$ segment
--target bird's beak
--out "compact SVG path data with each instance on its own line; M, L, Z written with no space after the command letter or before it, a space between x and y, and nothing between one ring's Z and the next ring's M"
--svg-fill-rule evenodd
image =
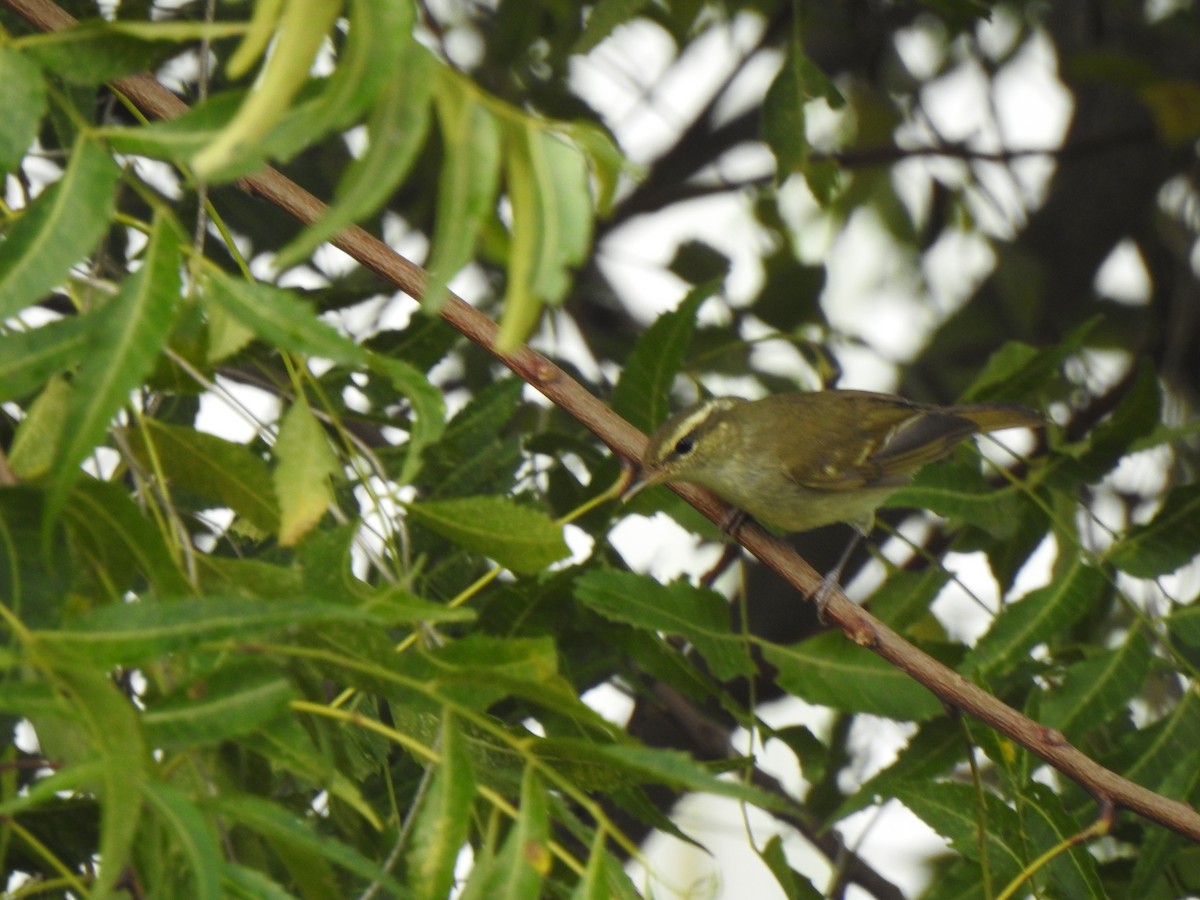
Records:
M644 489L657 483L652 473L648 473L642 468L632 463L627 470L629 475L627 484L621 492L621 499L623 503L628 502Z

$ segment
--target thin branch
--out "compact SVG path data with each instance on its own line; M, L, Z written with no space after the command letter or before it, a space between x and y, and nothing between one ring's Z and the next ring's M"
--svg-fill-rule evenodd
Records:
M1200 813L1187 804L1165 798L1105 768L1072 746L1060 732L1031 720L924 653L836 590L829 598L825 616L857 644L873 651L922 684L950 707L967 713L1019 744L1086 789L1100 802L1129 810L1200 843ZM452 294L440 313L449 324L573 416L619 456L639 459L647 438L547 358L526 347L509 356L495 350L496 324ZM414 298L421 296L427 273L358 226L344 231L331 243ZM745 524L734 535L742 545L804 595L809 595L821 584L821 576L787 545L754 524ZM244 190L268 200L305 225L312 225L328 211L326 205L271 167L238 183ZM148 116L174 119L188 108L182 101L147 74L116 80L114 87L132 99ZM42 30L53 30L73 25L74 19L48 0L0 0L3 4ZM671 488L715 523L728 522L733 510L709 492L682 484Z

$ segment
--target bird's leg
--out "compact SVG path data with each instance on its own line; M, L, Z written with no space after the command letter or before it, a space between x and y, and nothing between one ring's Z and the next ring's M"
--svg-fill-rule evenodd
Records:
M834 568L826 573L817 589L811 594L811 599L817 608L819 619L822 623L827 622L825 612L834 589L838 587L843 570L851 555L864 536L856 527L850 540L847 544Z

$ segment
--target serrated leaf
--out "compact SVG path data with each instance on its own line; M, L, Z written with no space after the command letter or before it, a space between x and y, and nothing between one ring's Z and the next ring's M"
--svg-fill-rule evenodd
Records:
M1020 806L1021 818L1033 846L1047 848L1065 845L1083 829L1065 808L1061 798L1044 784L1033 782L1025 789ZM1058 896L1077 898L1105 898L1109 895L1101 882L1095 860L1084 846L1073 846L1048 861L1045 874L1054 886Z
M84 478L73 488L61 516L72 535L73 541L86 550L88 557L101 569L106 580L112 580L120 590L129 587L125 566L144 574L159 595L187 595L191 588L158 529L142 513L121 485Z
M508 498L495 496L477 496L415 503L406 506L409 515L418 523L464 548L492 559L504 567L520 573L534 573L567 556L570 552L564 540L562 527L537 510L516 503Z
M89 336L89 352L74 381L77 387L70 415L72 426L59 450L48 495L47 508L50 519L57 515L79 474L81 461L101 442L113 417L129 402L130 394L151 371L171 329L180 293L179 241L171 223L161 215L154 220L141 269L124 281L120 290L98 314L98 319Z
M1020 520L1019 511L1022 498L1015 485L997 489L988 484L975 460L960 456L921 469L912 482L888 497L883 506L889 508L913 508L926 509L945 517L967 522L999 537L1007 537Z
M248 639L263 633L327 621L374 621L368 614L352 606L303 600L258 602L242 597L209 597L157 602L144 601L106 604L75 619L68 628L38 632L39 643L73 659L100 665L133 664L203 642L231 638Z
M547 759L586 762L612 768L619 779L637 782L662 784L675 789L713 794L749 803L765 810L795 812L793 801L745 783L721 778L683 752L626 744L607 744L572 738L544 738L538 745L539 755Z
M177 849L181 851L191 877L189 896L201 900L220 900L224 896L221 883L224 858L212 823L187 796L170 785L159 782L145 782L142 787L142 795L146 800L151 811L167 826Z
M713 295L720 286L719 279L692 288L676 310L659 317L642 335L627 359L619 380L613 392L612 409L641 431L650 433L668 417L672 384L681 367L694 333L696 313L704 301Z
M542 305L560 302L570 284L570 269L583 261L591 242L592 207L586 160L579 148L569 143L564 137L529 119L506 121L504 158L507 191L512 208L507 284L496 347L501 352L513 352L535 327Z
M455 863L468 834L471 807L475 793L475 781L465 740L453 715L447 711L443 717L440 735L436 748L441 758L415 820L411 847L407 855L408 885L414 900L441 900L450 895L454 880Z
M0 338L0 402L19 398L39 388L52 376L79 363L86 356L90 330L96 326L96 317L80 315L49 323L41 327L24 331L15 331Z
M338 472L338 461L321 426L305 402L296 402L284 414L274 449L278 462L273 473L275 492L280 504L279 542L283 546L292 546L318 523L334 500L330 479Z
M470 261L482 222L494 212L500 172L500 130L493 114L479 99L475 87L447 69L439 68L434 89L434 100L444 146L444 155L437 194L438 202L422 308L429 315L435 314L444 302L448 282Z
M1173 490L1167 495L1160 510L1150 522L1133 528L1111 547L1105 558L1109 563L1134 576L1145 578L1154 578L1174 571L1194 559L1200 546L1200 485L1187 485Z
M1081 324L1062 341L1042 349L1017 341L1009 341L991 355L969 388L962 396L963 401L980 402L1009 400L1037 395L1047 383L1051 383L1065 361L1079 351L1088 335L1101 320L1098 316Z
M149 741L154 747L187 749L214 744L252 731L285 712L290 701L299 694L289 681L273 668L243 665L217 671L187 685L184 689L150 705L141 718Z
M1153 725L1131 734L1126 734L1117 753L1104 760L1105 764L1125 777L1151 790L1157 790L1160 784L1169 777L1178 765L1192 766L1195 748L1200 745L1200 694L1193 685L1185 691L1177 704L1161 719Z
M1085 615L1101 597L1107 582L1101 570L1084 565L1078 558L1070 569L1058 575L1051 584L1031 592L1016 602L1007 605L959 666L959 672L988 675L1023 658L1028 650L1060 633Z
M955 850L968 859L979 862L981 857L980 838L982 831L983 847L994 884L1005 885L1021 871L1026 861L1021 830L1015 813L991 793L982 793L984 809L979 808L980 796L971 785L943 783L900 785L896 797L935 831L948 839Z
M360 221L378 210L406 176L424 141L429 126L430 100L436 63L432 55L414 40L408 39L392 48L392 54L404 62L383 90L367 123L369 139L366 151L347 168L337 186L331 206L318 222L277 253L274 265L285 270L303 260L320 245L354 222Z
M1077 740L1088 731L1098 728L1126 706L1128 702L1142 690L1151 664L1150 643L1140 630L1130 631L1123 645L1068 667L1059 687L1048 692L1042 701L1040 719L1044 724L1060 729L1070 740Z
M838 821L875 803L881 799L889 799L900 786L929 782L951 770L961 758L965 749L963 729L957 718L941 717L922 724L917 732L892 764L862 784L856 792L847 797L830 817L829 821Z
M440 390L436 387L418 370L402 360L382 357L372 353L369 366L389 378L391 386L409 401L415 420L410 426L407 454L397 480L401 484L409 484L415 479L424 462L424 450L439 440L445 429L445 400Z
M0 319L5 319L37 301L66 278L69 268L87 255L105 232L113 212L113 193L120 171L103 145L81 137L75 144L62 177L38 196L7 229L4 241L0 243Z
M200 23L118 23L92 20L77 23L69 27L26 37L21 40L22 48L43 67L71 83L81 85L96 85L153 67L178 49L169 44L203 36L220 37L240 31L240 26L228 23L204 25Z
M0 46L0 83L5 87L0 93L0 119L5 125L0 131L0 176L15 171L33 142L46 109L46 86L38 66L24 55L9 45Z
M827 633L790 646L768 645L762 649L766 660L778 670L778 683L789 693L808 701L848 712L876 714L899 720L925 720L942 712L942 704L932 693L895 667L869 651L852 643L842 633Z
M206 299L221 306L233 317L248 327L264 341L278 348L322 358L350 366L364 366L367 356L366 351L317 317L310 305L291 292L264 283L248 281L211 268L206 271Z
M283 807L259 798L226 793L206 801L206 805L236 823L300 854L326 860L370 882L378 881L382 888L392 896L403 897L408 895L401 884L378 864L328 833L318 833L308 821L300 819Z
M754 674L755 669L743 637L731 632L731 620L728 602L715 591L695 587L681 580L665 586L648 577L628 572L591 570L577 580L574 593L580 601L609 619L654 632L660 631L686 638L704 658L716 679L723 680Z
M144 430L130 430L126 436L128 445L136 457L151 471L161 470L170 484L183 488L206 499L219 501L247 519L257 528L266 533L275 533L280 526L279 508L271 488L270 471L264 461L245 446L189 427L170 425L151 419L144 419Z

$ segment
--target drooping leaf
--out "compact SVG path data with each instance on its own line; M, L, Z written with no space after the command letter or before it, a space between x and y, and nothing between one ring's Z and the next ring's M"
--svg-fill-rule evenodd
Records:
M278 462L273 473L273 481L280 508L279 541L282 546L292 546L317 524L334 500L330 479L338 473L339 463L322 428L305 402L298 402L293 404L283 416L274 450Z
M447 284L471 258L482 222L494 212L500 172L500 131L494 115L468 83L446 70L438 69L434 91L434 100L445 153L439 183L436 217L422 307L427 314L435 314L445 300Z
M507 284L496 347L501 352L513 352L534 328L543 305L559 303L566 294L571 269L583 261L591 242L592 206L586 161L580 149L539 123L524 119L506 121L504 162L507 188L512 211Z
M15 171L36 136L39 125L46 108L46 86L37 65L23 54L9 45L0 46L0 82L5 88L0 93L0 121L4 122L4 128L0 130L0 176Z
M436 749L441 758L415 820L411 847L407 855L408 885L414 900L441 900L449 895L453 885L455 864L468 833L471 806L475 795L475 781L463 736L453 715L448 712L444 715Z
M1089 730L1098 728L1121 710L1143 688L1151 663L1150 645L1144 634L1136 630L1131 632L1120 646L1073 665L1065 671L1061 685L1049 692L1042 702L1040 720L1045 724L1059 729L1071 739L1076 739Z
M192 167L197 177L207 181L235 174L240 155L251 152L287 110L290 102L307 78L318 49L340 13L342 4L328 0L288 0L277 24L274 48L254 88L246 97L234 118L209 145L192 157Z
M130 394L151 370L169 334L180 295L179 240L172 224L163 217L157 217L151 230L142 267L126 279L117 295L101 310L90 336L88 355L74 380L77 388L70 412L72 426L60 448L48 494L47 509L52 518L60 511L70 489L80 473L80 463L100 443L114 416L129 402Z
M360 221L375 212L391 195L407 174L425 138L429 123L430 101L436 62L424 47L410 39L394 46L391 53L404 63L385 87L367 123L369 141L366 151L348 167L339 184L330 208L319 221L278 253L275 262L276 268L285 269L307 258L315 248L354 222Z
M191 878L190 895L200 900L219 900L224 896L220 876L223 869L223 857L213 823L186 795L171 785L156 781L148 781L142 785L142 795L146 800L150 811L164 823L172 837L174 846L181 852Z

